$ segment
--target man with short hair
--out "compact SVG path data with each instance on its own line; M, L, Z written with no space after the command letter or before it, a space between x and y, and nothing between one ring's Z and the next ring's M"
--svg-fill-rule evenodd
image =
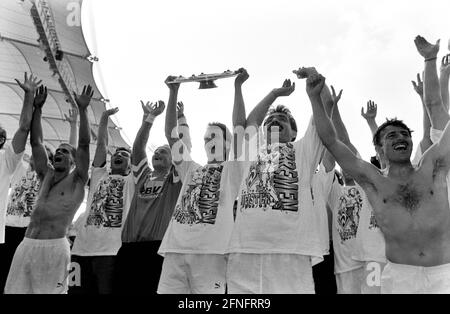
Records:
M315 293L312 270L313 264L322 259L328 244L328 238L321 226L326 226L326 216L316 211L313 204L312 185L312 178L322 156L324 148L315 130L312 120L304 136L300 141L295 141L297 128L291 113L285 106L280 105L269 111L270 106L278 97L289 96L295 89L295 83L291 84L290 80L285 80L282 87L272 90L252 111L246 120L244 109L236 110L241 113L233 120L235 127L240 125L247 129L251 127L259 129L262 124L265 128L265 143L257 152L256 160L246 160L241 163L241 174L244 178L239 185L238 208L232 235L227 251L229 253L227 275L228 292L232 294ZM332 103L331 95L323 95ZM297 72L310 72L308 68Z
M374 137L374 143L380 158L386 162L386 169L382 172L372 165L355 156L347 146L337 139L335 131L331 122L324 111L320 95L326 81L320 74L309 76L307 83L307 92L310 98L314 114L317 118L317 130L324 144L344 170L351 175L364 190L373 208L377 222L383 232L386 242L386 256L389 261L382 274L382 293L450 293L450 210L448 201L446 176L450 168L450 128L448 123L440 140L424 153L418 167L413 166L410 159L412 151L411 130L399 120L389 120L381 125ZM441 124L449 118L440 101L439 89L432 83L425 87L425 102L428 112L439 117ZM425 59L425 81L434 79L433 70L439 46L430 44L420 37L416 37L416 46Z
M38 82L37 78L30 74L24 73L24 82L16 81L25 93L19 123L19 127L14 136L10 145L6 144L7 136L6 130L0 127L0 292L3 292L10 265L10 254L8 244L5 243L5 228L8 197L8 192L12 177L18 165L22 161L22 156L25 150L26 142L30 128L33 110L33 103L35 98L35 94L41 81Z
M84 197L84 188L88 178L90 130L87 112L87 108L93 95L93 91L91 86L84 87L80 96L73 94L79 110L80 117L79 142L77 150L69 144L62 143L57 149L54 156L53 164L49 163L47 153L43 144L43 138L41 120L43 106L47 97L47 88L41 85L34 100L34 109L31 127L31 136L30 140L36 172L42 185L23 241L16 250L6 284L5 293L10 294L36 294L45 293L49 294L66 293L68 286L68 269L70 262L70 249L66 234L74 216Z
M126 147L116 149L110 160L110 172L107 168L108 134L108 125L110 117L118 112L118 107L103 112L99 125L96 151L92 165L88 199L85 213L80 217L76 224L77 234L72 249L72 262L79 263L81 271L80 287L73 286L69 290L69 294L111 294L113 290L113 279L116 256L121 244L121 234L123 226L134 192L134 183L131 171L131 151Z
M173 215L163 239L159 252L164 258L162 270L157 293L162 294L186 294L190 293L199 294L225 294L226 257L225 253L233 224L233 204L236 198L237 188L233 178L238 175L233 161L228 161L232 140L230 131L224 124L217 122L209 123L204 136L204 146L208 160L207 164L202 166L192 160L187 149L180 140L176 127L176 105L179 83L170 83L175 78L170 76L165 80L170 90L168 106L166 114L166 137L172 150L172 159L176 169L183 183L174 211ZM237 77L235 82L237 91L249 75L244 69L240 69L240 73Z
M172 163L171 149L167 144L156 148L151 160L152 169L147 158L146 148L153 122L164 110L164 104L161 100L158 106L143 105L143 118L141 127L138 132L133 147L132 163L135 180L135 191L128 215L122 231L122 244L117 255L115 287L115 292L122 294L156 294L162 267L163 258L157 253L171 217L182 185ZM183 135L182 141L190 151L189 129L184 114L184 104L180 101L177 105L178 129Z

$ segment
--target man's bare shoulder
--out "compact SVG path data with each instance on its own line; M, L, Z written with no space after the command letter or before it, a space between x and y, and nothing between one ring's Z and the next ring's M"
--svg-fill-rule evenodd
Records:
M378 191L381 186L386 183L386 177L383 171L377 168L371 164L363 160L358 158L355 167L358 167L360 170L357 178L354 178L360 186L364 189L368 189L372 191Z

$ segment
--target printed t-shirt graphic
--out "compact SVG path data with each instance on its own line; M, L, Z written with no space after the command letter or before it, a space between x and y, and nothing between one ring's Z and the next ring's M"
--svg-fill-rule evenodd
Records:
M116 255L121 245L121 235L123 224L126 218L134 192L135 186L134 182L133 172L126 176L108 174L106 166L102 167L93 167L91 174L91 183L87 202L86 211L82 216L76 226L78 233L72 249L72 254L82 256L107 256Z
M233 204L236 198L241 179L241 169L238 161L226 161L219 164L209 164L202 166L194 162L188 155L179 163L175 163L175 168L182 182L183 182L173 214L158 253L162 255L166 253L201 254L225 254L233 227ZM172 160L176 160L175 155Z
M359 268L363 265L361 262L353 259L358 244L357 239L358 230L360 227L360 219L364 203L368 201L363 195L362 189L358 185L352 186L341 186L336 178L333 184L329 198L329 204L332 211L333 222L332 227L332 231L334 255L334 259L335 263L334 268L336 274L351 271Z
M4 243L6 216L7 207L8 203L8 194L11 181L13 175L17 167L23 156L23 152L19 154L16 154L10 144L6 144L3 149L0 149L0 244Z
M198 168L193 174L192 179L182 197L180 202L176 206L174 215L174 219L181 224L201 224L205 223L214 225L216 218L218 209L220 193L220 182L223 168L223 164L216 166L210 166Z
M347 240L356 238L357 231L359 223L360 216L360 212L362 207L362 198L358 188L349 186L342 189L342 193L338 200L337 223L338 231L340 236L341 242L345 242Z
M297 254L321 258L325 249L323 240L319 236L321 228L326 225L326 221L321 221L327 216L314 210L314 206L312 198L312 180L314 172L319 163L324 147L318 136L312 118L304 137L298 141L291 143L277 143L268 146L264 145L259 149L258 153L252 161L240 162L241 171L243 178L239 191L235 223L227 251L229 253L270 254Z
M298 194L299 188L299 177L295 160L295 152L292 143L288 143L272 150L263 152L257 156L257 161L250 166L249 174L245 181L245 185L242 193L240 206L241 210L260 208L276 210L297 212L299 208Z
M14 186L11 192L7 210L6 224L9 226L18 227L24 227L28 226L30 218L33 208L35 205L40 186L40 182L35 171L27 170L26 175L22 177L20 181Z

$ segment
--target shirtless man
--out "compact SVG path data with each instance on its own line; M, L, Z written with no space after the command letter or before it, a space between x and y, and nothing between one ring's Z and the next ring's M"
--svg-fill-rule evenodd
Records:
M28 229L22 242L16 250L6 284L5 293L14 294L46 293L47 294L66 293L68 286L67 276L70 259L70 249L66 234L76 212L84 198L84 188L88 178L90 131L87 113L87 108L93 95L92 86L86 86L80 96L74 95L78 108L80 116L79 141L77 150L69 144L61 144L55 152L53 165L49 164L46 151L44 147L41 121L42 109L47 96L47 90L43 86L39 89L34 102L35 107L31 127L31 143L36 172L41 181L41 187Z
M382 293L424 293L450 292L450 212L447 196L446 175L450 168L450 128L448 124L440 141L429 149L424 155L418 167L413 166L410 159L413 146L410 131L400 120L389 120L380 126L374 138L374 142L377 152L386 163L386 169L382 172L372 165L355 156L350 149L337 138L335 130L324 110L320 95L326 79L318 73L308 77L306 89L312 104L313 112L316 117L318 133L324 144L346 173L350 174L365 191L374 211L378 223L385 236L387 264L382 274ZM448 116L440 102L426 103L427 109ZM427 63L433 56L426 56Z

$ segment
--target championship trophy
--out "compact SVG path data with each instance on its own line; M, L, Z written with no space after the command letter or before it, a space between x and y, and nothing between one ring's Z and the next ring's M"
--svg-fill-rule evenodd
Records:
M193 75L189 77L186 77L180 76L176 78L172 81L167 83L170 84L176 83L195 82L199 82L200 84L199 89L209 89L218 87L215 85L214 80L232 77L237 75L241 72L237 71L233 71L227 70L222 73L218 73L208 74L201 73L200 75Z

